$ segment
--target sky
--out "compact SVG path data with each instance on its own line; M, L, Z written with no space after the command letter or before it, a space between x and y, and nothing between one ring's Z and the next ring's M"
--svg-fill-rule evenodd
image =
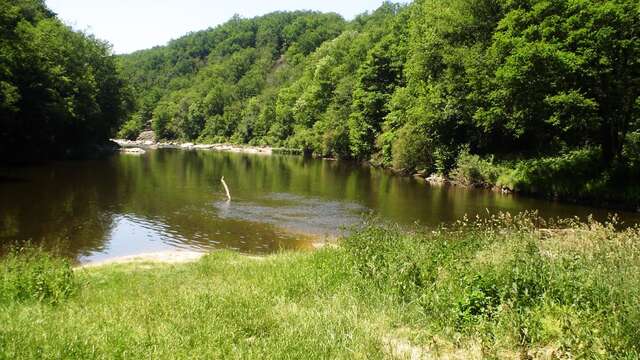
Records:
M224 1L208 0L46 0L48 7L59 15L57 16L76 30L83 30L111 43L115 53L121 54L164 44L189 32L206 29L225 22L235 14L245 17L252 17L280 10L317 10L325 12L337 12L347 19L351 19L356 15L368 10L374 10L382 4L382 0L228 0Z

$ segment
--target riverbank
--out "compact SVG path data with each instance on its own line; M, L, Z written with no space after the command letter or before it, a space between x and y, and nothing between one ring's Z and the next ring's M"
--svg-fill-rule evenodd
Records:
M185 143L172 141L164 142L157 142L150 140L135 140L113 139L113 141L119 145L124 152L133 153L144 153L144 149L158 149L169 148L187 150L200 150L217 151L254 154L263 155L271 155L274 151L274 149L270 147L260 147L245 145L238 145L221 143L215 144L203 144Z
M572 357L638 358L640 349L636 326L640 318L640 263L639 228L618 231L613 224L559 222L551 225L533 217L500 215L487 220L462 223L438 230L405 232L393 227L370 225L341 241L341 246L323 248L313 252L281 253L256 259L225 251L209 254L192 262L168 264L155 261L111 264L73 270L67 262L43 255L13 255L0 261L0 358L77 358L120 357L187 358L197 356L213 358L437 358L557 358Z
M452 186L487 190L507 195L513 194L528 197L603 208L618 211L640 212L640 186L632 180L622 183L618 183L612 179L621 177L605 173L594 174L592 170L598 168L598 161L590 154L570 154L556 158L499 162L491 158L487 159L465 152L460 155L453 169L446 175L431 172L426 169L395 169L375 161L366 162L367 165L383 169L398 176L413 177L432 186ZM226 144L200 144L173 142L155 142L152 135L135 141L125 140L115 140L122 147L121 152L133 155L145 154L145 149L170 148L189 150L198 150L221 151L269 155L273 154L302 155L301 150ZM575 168L581 168L582 172L574 172ZM628 180L634 176L627 176Z
M190 251L175 250L171 251L167 251L146 253L141 254L117 257L102 261L90 262L79 266L74 269L81 269L106 266L118 264L147 263L172 264L178 264L194 262L202 258L207 253L203 252Z

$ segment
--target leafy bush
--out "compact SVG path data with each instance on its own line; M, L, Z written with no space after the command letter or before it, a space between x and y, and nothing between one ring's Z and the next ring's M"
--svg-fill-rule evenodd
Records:
M40 249L30 248L21 248L12 250L4 258L0 259L0 303L7 302L35 301L52 304L57 304L72 295L77 289L77 284L72 267L67 260L51 256Z
M122 127L119 131L117 135L119 138L124 139L133 140L137 139L138 135L144 130L145 124L144 120L140 114L134 114L129 120L124 123Z
M623 156L627 162L630 168L640 172L640 131L636 131L631 133L627 134L623 148Z
M457 159L455 168L449 174L452 179L465 185L486 186L491 186L496 185L499 175L500 177L501 170L498 166L494 164L492 159L486 160L477 155L470 154L468 148L464 148L460 153Z
M428 133L421 126L407 125L398 131L397 137L392 146L392 164L395 169L402 169L410 171L418 168L429 169L433 167L432 150L432 144Z
M311 155L318 152L317 146L319 142L318 135L314 133L311 129L305 129L300 127L295 129L294 134L287 142L288 147L294 149L300 149L306 155Z
M510 188L520 191L554 197L573 196L585 196L594 191L593 187L601 174L601 156L599 150L586 148L568 152L559 156L521 161L517 163L512 171L501 178L502 182L506 183Z

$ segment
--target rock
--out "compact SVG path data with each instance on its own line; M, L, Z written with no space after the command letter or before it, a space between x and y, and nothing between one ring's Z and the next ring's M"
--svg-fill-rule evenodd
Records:
M192 143L184 143L179 146L184 149L189 149L194 148L194 144Z
M509 194L513 193L513 190L507 187L502 187L501 190L500 190L502 194Z
M448 181L444 176L437 174L432 174L426 178L426 180L429 184L434 185L442 185L447 183Z
M156 136L154 131L144 131L139 134L137 141L143 142L147 145L155 144L156 140Z
M193 148L197 150L209 150L213 148L214 146L215 145L203 144L198 144L193 146Z
M146 153L147 152L143 149L135 147L129 147L127 148L122 148L121 147L120 152L124 154L135 155L141 155Z

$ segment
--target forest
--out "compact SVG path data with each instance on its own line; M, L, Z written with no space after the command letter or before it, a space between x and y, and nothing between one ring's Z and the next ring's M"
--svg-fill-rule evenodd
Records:
M115 59L108 44L90 35L75 31L60 21L45 5L43 0L0 0L0 161L18 162L82 156L88 152L94 152L107 141L132 109L133 99L123 79L118 75Z
M419 0L406 5L387 3L348 22L336 15L309 12L275 13L251 19L235 18L215 28L187 35L164 46L119 57L121 72L134 89L136 110L119 132L122 137L135 138L141 130L150 126L161 138L203 142L227 142L295 148L316 156L370 161L409 174L419 171L441 174L468 185L488 186L558 198L614 203L637 207L640 203L640 8L635 0L586 1L492 0Z
M221 25L189 34L161 46L124 55L113 55L106 43L63 25L40 0L1 1L0 17L2 23L0 69L0 155L5 159L36 144L49 154L68 149L70 144L90 143L116 137L135 139L141 131L151 129L162 139L204 143L225 142L299 149L308 155L365 161L404 173L440 174L462 184L495 188L561 199L640 207L640 11L636 0L566 1L520 0L417 0L407 4L383 3L378 9L347 20L336 14L305 11L273 13L249 19L236 16Z

